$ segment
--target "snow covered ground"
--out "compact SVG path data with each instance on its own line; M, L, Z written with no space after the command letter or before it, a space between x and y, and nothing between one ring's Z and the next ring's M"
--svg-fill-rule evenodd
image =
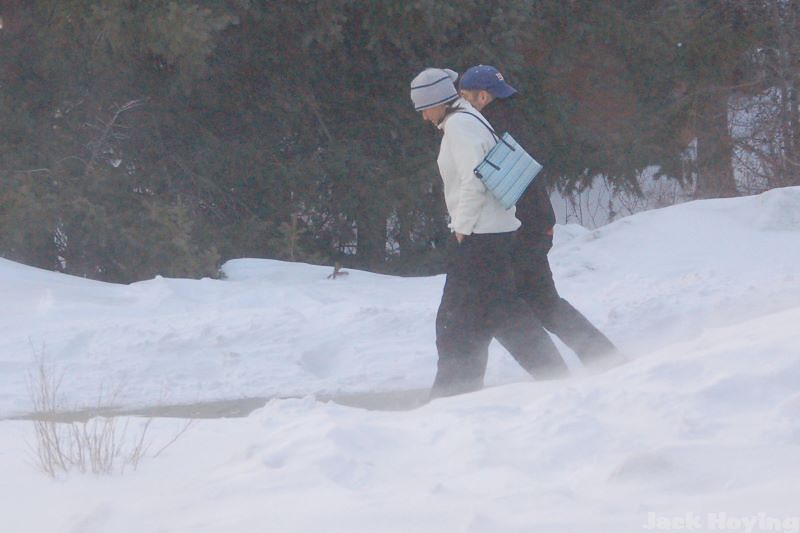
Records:
M261 260L236 260L225 264L226 280L156 279L124 286L78 279L0 260L0 291L6 303L0 314L0 418L31 411L28 376L41 355L63 374L62 391L69 406L94 406L99 390L122 386L121 406L130 407L254 396L305 396L299 399L273 400L246 418L199 421L161 455L122 475L107 477L73 474L52 481L30 464L31 422L0 420L0 515L8 532L258 532L262 531L615 532L659 530L800 532L800 188L787 188L752 197L694 202L634 215L593 231L560 225L550 259L560 291L634 359L631 363L601 375L586 376L573 354L560 345L576 376L560 382L533 383L498 345L493 345L487 381L495 386L478 393L439 400L409 412L372 411L315 401L313 394L419 389L429 386L435 372L434 317L444 278L396 278L352 271L344 278L328 281L329 268ZM150 429L155 445L168 441L182 422L158 418Z

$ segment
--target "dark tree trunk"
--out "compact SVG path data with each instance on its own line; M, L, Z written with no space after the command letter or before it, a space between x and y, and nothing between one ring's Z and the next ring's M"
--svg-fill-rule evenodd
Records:
M372 205L366 198L360 198L356 221L357 233L357 256L359 265L371 271L380 271L385 263L386 231L386 215L374 205L374 198Z
M698 133L696 171L697 169L695 195L699 198L708 198L731 197L738 195L732 165L733 145L729 130L728 119L728 96L726 92L710 91L698 97Z
M786 151L787 168L786 185L791 186L800 185L800 82L796 81L792 84L790 101L791 105L790 132L790 141L787 146Z
M800 184L800 160L798 160L800 149L800 113L798 97L798 70L800 66L796 56L800 42L797 36L797 12L799 3L795 0L791 0L782 5L776 2L773 6L774 25L778 34L778 40L780 107L780 131L781 135L779 175L773 177L773 182L769 185L776 187L795 185Z

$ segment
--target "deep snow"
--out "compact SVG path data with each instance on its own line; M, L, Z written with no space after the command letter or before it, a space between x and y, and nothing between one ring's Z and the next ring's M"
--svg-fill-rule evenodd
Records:
M306 399L275 400L246 418L200 421L161 456L122 476L107 478L73 475L54 482L31 467L26 448L32 437L30 422L0 421L0 509L5 531L127 532L160 531L372 531L641 531L650 518L676 519L695 512L704 527L693 531L720 530L707 513L726 513L731 519L780 518L783 531L800 531L797 482L800 467L800 188L787 188L752 197L695 202L634 215L593 231L560 225L550 259L560 291L634 359L627 365L597 376L586 376L572 354L561 346L576 376L560 382L533 383L497 345L493 345L487 382L498 386L473 394L441 400L409 412L369 411ZM62 389L70 405L91 405L100 387L124 385L124 405L135 406L240 397L412 389L429 386L435 370L434 317L444 277L402 279L354 271L344 278L328 281L329 268L261 260L235 260L224 265L227 280L156 279L125 286L100 283L51 273L0 260L0 289L9 303L0 312L0 415L28 412L27 376L39 352L65 373ZM155 422L153 439L167 440L179 422L165 419Z

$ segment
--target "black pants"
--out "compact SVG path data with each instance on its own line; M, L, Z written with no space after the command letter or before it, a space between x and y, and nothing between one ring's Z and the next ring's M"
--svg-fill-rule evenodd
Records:
M517 295L529 305L538 319L546 329L557 336L576 353L583 363L590 364L601 358L614 355L617 351L613 343L576 309L567 301L559 296L553 278L547 255L552 245L552 237L544 236L534 239L529 239L520 234L515 242L514 259L514 275Z
M526 370L538 378L552 378L567 375L567 368L557 349L527 304L515 294L512 258L514 243L514 233L474 234L466 237L460 245L453 238L448 257L447 277L436 321L438 360L437 374L431 392L431 398L478 390L482 387L488 356L488 346L492 338L496 338Z

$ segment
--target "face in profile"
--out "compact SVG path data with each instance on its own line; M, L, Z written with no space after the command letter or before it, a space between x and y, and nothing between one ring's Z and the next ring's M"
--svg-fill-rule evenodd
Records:
M446 112L446 106L443 104L437 106L425 109L421 111L422 117L425 121L431 122L434 126L438 125L444 117Z
M462 89L459 94L479 111L480 111L495 98L488 91L482 90L466 90Z

